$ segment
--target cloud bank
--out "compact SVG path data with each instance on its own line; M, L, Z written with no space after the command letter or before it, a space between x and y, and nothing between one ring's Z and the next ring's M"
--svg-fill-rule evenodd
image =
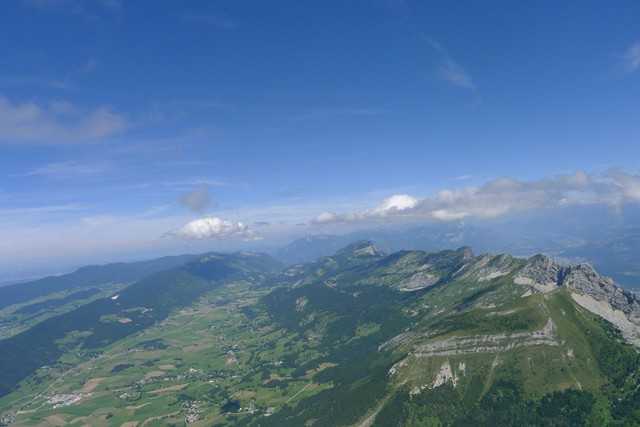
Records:
M383 200L379 206L362 212L358 212L343 214L337 214L333 212L323 212L311 221L312 224L318 224L341 223L378 218L382 218L399 214L415 209L419 202L419 200L407 194L397 194Z
M456 221L466 219L491 219L514 213L540 209L585 204L603 204L619 209L626 203L640 203L640 175L635 175L620 171L611 171L603 175L589 175L583 172L531 181L522 181L510 178L501 178L492 180L481 186L441 190L432 196L420 199L407 195L394 195L384 200L379 206L365 211L345 213L325 212L312 219L311 224L349 223L359 221L373 221L383 219L409 217L428 220L443 221Z

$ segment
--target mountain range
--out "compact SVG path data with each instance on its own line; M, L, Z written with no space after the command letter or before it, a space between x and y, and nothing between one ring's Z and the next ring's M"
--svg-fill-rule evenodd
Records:
M371 228L344 234L320 234L305 236L271 252L273 256L286 263L308 262L322 256L327 256L354 241L369 239L388 252L408 249L434 251L453 249L462 246L469 246L480 252L507 253L521 257L528 257L539 253L543 253L568 263L589 263L624 286L633 289L640 289L640 228L636 227L640 214L632 210L622 216L594 209L585 209L580 212L569 210L554 214L550 213L539 217L513 218L492 221L476 222L439 223Z
M285 266L267 255L248 252L229 254L213 253L167 260L166 268L137 279L119 272L84 282L65 279L51 289L28 285L24 296L0 310L0 320L13 327L0 342L0 414L4 425L133 425L372 426L513 425L568 426L640 425L640 298L585 263L566 264L544 255L517 257L506 254L476 254L467 246L442 251L402 250L389 253L370 241L358 241L312 261ZM62 301L55 315L29 323L27 316L51 309L51 301ZM45 290L32 299L34 287ZM321 239L329 246L334 239Z

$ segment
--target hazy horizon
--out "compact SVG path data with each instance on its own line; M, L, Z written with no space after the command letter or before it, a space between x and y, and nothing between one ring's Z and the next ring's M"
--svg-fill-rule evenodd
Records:
M250 4L234 2L153 3L110 0L26 0L6 3L0 22L6 36L0 43L3 55L0 89L0 273L6 280L66 271L75 266L188 252L276 248L304 235L335 234L399 225L483 223L565 208L608 209L611 222L640 202L638 98L640 94L640 36L634 24L640 10L636 2L623 2L612 8L596 3L570 5L494 3L458 5L397 1Z

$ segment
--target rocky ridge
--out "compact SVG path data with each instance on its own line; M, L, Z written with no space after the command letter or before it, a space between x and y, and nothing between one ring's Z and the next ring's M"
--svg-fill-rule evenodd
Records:
M526 264L516 275L514 283L529 287L530 292L537 292L548 293L560 288L564 288L570 291L574 301L584 308L595 313L614 324L620 329L627 340L640 347L640 297L632 292L617 286L612 279L601 275L590 265L585 263L565 266L544 255L537 255L528 259Z

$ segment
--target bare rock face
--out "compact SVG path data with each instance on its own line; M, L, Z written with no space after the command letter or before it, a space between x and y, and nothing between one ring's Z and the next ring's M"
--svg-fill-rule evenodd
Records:
M378 249L375 245L371 244L370 245L364 246L354 251L354 256L383 256L384 254L383 252Z
M584 308L602 317L617 326L627 341L640 347L640 298L631 292L623 289L615 284L612 279L600 275L589 264L580 264L567 267L561 285L571 290L572 299Z
M448 356L479 353L498 353L510 351L516 348L541 345L557 346L561 344L556 335L556 326L550 317L544 327L538 330L530 332L503 333L494 335L456 336L419 345L415 349L413 353L413 357L419 358L439 356Z
M518 273L515 278L515 283L522 285L527 285L539 292L550 292L561 287L569 289L574 300L583 307L608 320L618 326L629 341L640 344L640 298L635 294L616 285L612 279L601 275L589 264L580 264L569 266L563 266L546 256L542 255L536 255L528 260L526 264Z
M385 253L376 247L374 243L370 241L365 240L354 243L338 251L335 256L340 257L354 257L358 258L375 257L381 257L385 255Z
M543 255L537 255L530 258L515 278L515 282L518 284L533 286L537 291L545 293L554 290L558 286L564 274L563 268L551 258Z
M567 272L561 285L568 288L575 290L584 295L587 295L598 301L603 301L609 303L614 310L618 310L623 312L629 317L632 322L636 322L640 324L640 299L637 295L618 286L608 277L602 276L598 273L588 264L580 264L566 268Z
M456 276L464 277L476 280L481 282L491 280L511 274L517 265L514 258L509 255L490 255L482 255L472 260L472 262L465 264L464 268L456 272Z
M578 265L567 267L561 285L570 288L586 293L598 299L606 295L612 295L618 292L622 292L622 289L615 286L613 281L609 278L602 276L598 273L588 264L578 264Z
M396 286L396 288L403 292L407 292L419 290L427 288L432 286L436 284L440 278L439 276L432 273L428 271L419 271L410 277L400 282Z

